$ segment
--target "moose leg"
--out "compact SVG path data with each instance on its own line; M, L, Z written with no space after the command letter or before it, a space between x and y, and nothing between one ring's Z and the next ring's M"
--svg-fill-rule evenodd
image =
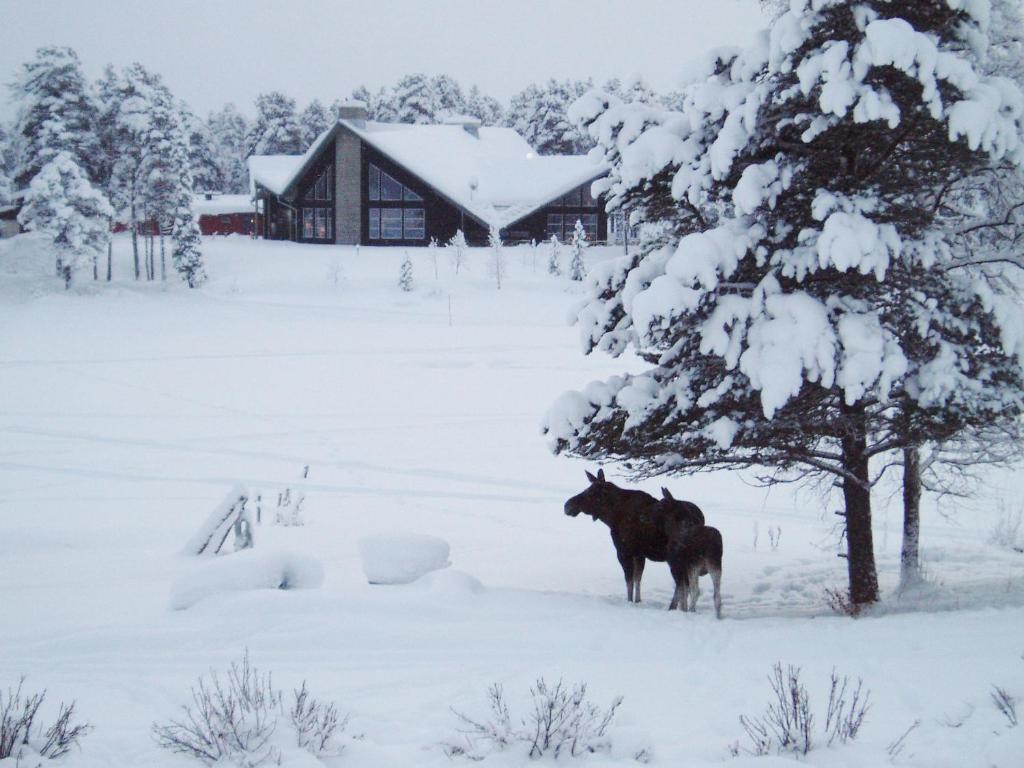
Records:
M632 557L621 553L617 553L618 559L623 570L625 580L627 589L627 602L633 602L634 588L634 583L633 579L634 573L634 561Z
M641 602L641 582L646 562L646 559L642 557L637 557L634 561L633 584L634 582L634 601L637 603Z
M686 610L686 590L685 585L681 580L677 580L673 596L669 605L669 610L678 609L685 612Z
M700 594L699 587L699 583L700 567L695 567L690 569L688 576L690 595L690 611L695 612L698 599Z
M721 572L721 568L711 568L710 573L713 585L713 595L716 618L721 619L721 597L720 592Z

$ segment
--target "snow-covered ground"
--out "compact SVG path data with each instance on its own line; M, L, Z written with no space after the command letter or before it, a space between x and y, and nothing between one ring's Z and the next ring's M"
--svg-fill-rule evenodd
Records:
M738 715L760 713L769 699L767 675L775 660L800 665L810 692L823 707L830 669L865 679L873 704L857 744L811 751L809 766L1019 766L1024 764L1024 726L1011 728L989 699L993 684L1024 700L1024 555L988 543L996 523L1024 507L1017 473L993 475L972 500L924 508L924 558L930 582L926 601L894 598L900 523L898 504L877 494L876 545L887 601L877 615L854 620L831 615L824 589L844 585L831 504L784 485L766 493L735 472L649 482L699 504L725 537L724 616L714 621L706 588L697 615L666 612L672 582L664 564L648 565L642 605L630 605L605 527L561 512L564 499L585 487L584 463L550 455L537 425L559 393L637 364L583 355L567 318L581 288L546 273L547 248L508 250L504 287L496 291L485 249L474 249L457 278L444 252L415 251L415 291L397 290L401 249L299 246L228 237L204 241L210 282L201 290L128 280L128 242L116 240L115 284L63 292L36 240L0 241L0 688L22 676L56 700L73 698L95 729L66 765L110 768L193 764L156 747L149 727L174 715L197 676L239 658L245 650L287 690L307 679L311 692L352 714L341 766L450 766L439 743L457 738L458 721L449 708L484 716L486 686L499 681L519 711L536 676L586 682L599 704L624 695L609 754L588 756L587 765L628 764L645 747L654 765L790 765L789 758L730 757L728 745L744 741ZM243 567L205 579L211 561L182 555L182 548L235 483L262 490L265 511L252 554L226 554L213 568ZM449 542L451 567L406 586L370 586L362 569L360 541L381 534L429 534ZM285 486L305 493L302 526L273 526L266 511ZM294 590L261 589L297 563L316 575ZM488 757L493 766L521 765L524 752ZM886 747L919 720L895 759ZM591 260L613 257L615 250L592 249Z

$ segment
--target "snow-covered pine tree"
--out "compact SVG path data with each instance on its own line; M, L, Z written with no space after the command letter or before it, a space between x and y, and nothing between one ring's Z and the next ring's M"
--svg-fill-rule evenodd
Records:
M392 97L395 113L396 122L418 124L427 124L436 122L436 116L439 108L431 81L423 74L415 73L404 76L394 87Z
M548 264L548 274L554 276L559 276L562 274L560 262L560 255L561 247L557 235L552 234L548 242L549 247Z
M207 123L193 114L183 102L179 102L178 110L183 119L189 147L189 164L192 171L194 188L198 191L211 192L225 192L227 184L221 173L221 168L214 145L214 138Z
M27 187L34 176L61 151L69 152L75 162L91 181L100 180L102 155L97 137L97 106L90 86L83 73L77 54L69 47L46 47L37 49L34 59L23 64L10 88L17 110L14 132L19 138L14 180L18 189Z
M248 146L247 157L251 155L282 154L302 154L306 148L303 144L303 134L296 111L295 100L277 91L258 95L255 103L257 114L256 120L251 128L247 141Z
M433 100L435 107L435 116L450 115L459 115L466 114L467 103L459 83L452 76L443 74L432 77L429 83L433 92Z
M664 242L601 268L590 304L579 314L585 345L617 355L632 345L654 367L564 395L547 416L546 429L556 450L591 458L623 459L634 476L765 466L782 472L832 475L843 495L850 600L858 608L879 598L871 531L872 460L910 445L946 440L975 426L1018 420L1024 408L1022 311L1017 299L1003 284L957 268L955 242L940 213L951 189L997 159L1020 167L1024 97L1012 82L985 74L981 63L989 46L989 3L933 0L898 5L884 0L795 0L764 39L748 50L713 57L701 78L685 90L681 116L594 96L580 100L572 111L601 145L614 169L607 183L613 203L636 198L640 220L663 223Z
M235 105L229 103L218 111L211 113L207 119L207 124L211 138L211 149L221 182L219 189L225 193L245 193L248 188L248 174L246 162L248 148L247 137L251 129L245 116L239 113Z
M495 126L502 125L504 121L504 110L500 103L492 97L481 92L477 85L472 85L466 100L465 113L480 120L482 125L489 126Z
M585 250L588 246L586 233L580 220L576 220L571 247L571 260L569 270L570 279L574 281L583 281L586 276L586 266L584 260L584 254Z
M458 275L464 262L465 254L468 247L464 234L460 228L445 246L451 250L451 262L454 268L456 276Z
M315 98L299 115L298 120L301 131L301 142L303 147L307 148L326 130L334 123L334 119L325 107Z
M495 277L498 290L501 290L505 268L503 246L500 231L497 227L493 226L489 230L488 243L491 254L491 266L492 272Z
M507 123L524 137L539 154L581 154L589 150L594 142L567 117L567 109L572 102L588 90L590 84L578 81L559 81L552 79L542 89L532 84L512 98Z
M55 253L56 274L63 279L66 288L70 288L75 272L87 266L94 265L104 250L110 235L110 226L113 210L102 193L91 185L84 170L80 168L70 152L58 152L32 179L18 221L26 229L43 233L52 239Z
M157 75L149 84L147 133L143 137L147 150L143 158L140 173L143 183L141 195L147 219L156 223L160 241L161 280L166 280L166 257L165 236L171 232L181 201L180 185L185 171L187 171L189 198L192 192L190 148L186 126L187 118ZM150 232L148 276L155 280L155 245Z
M413 266L409 252L405 250L403 259L400 265L400 271L398 283L400 289L404 292L411 292L413 289Z
M197 288L207 280L201 252L201 234L190 205L181 204L176 213L171 233L172 247L172 260L176 270L190 288Z

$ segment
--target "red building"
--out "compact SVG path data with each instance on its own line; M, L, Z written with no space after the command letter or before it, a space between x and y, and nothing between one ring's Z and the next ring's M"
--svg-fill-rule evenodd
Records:
M248 195L227 195L215 193L207 193L194 196L193 211L203 236L237 234L253 236L256 222L255 206Z

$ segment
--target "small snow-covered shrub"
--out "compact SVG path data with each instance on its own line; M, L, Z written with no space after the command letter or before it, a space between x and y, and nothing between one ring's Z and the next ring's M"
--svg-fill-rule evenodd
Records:
M552 686L540 677L530 690L532 709L525 717L515 720L510 711L501 686L495 683L488 690L489 717L476 719L456 710L452 710L461 722L461 743L445 743L444 750L450 756L462 756L474 760L482 760L487 752L503 750L515 744L527 745L529 758L538 758L547 755L557 758L564 755L574 757L611 749L606 734L622 701L622 696L616 696L606 710L588 700L586 683L582 683L569 687L560 680Z
M767 706L763 715L755 717L741 715L739 719L750 743L748 752L755 755L766 755L772 752L806 754L814 747L816 738L815 719L810 697L800 678L800 668L789 665L784 672L781 663L776 663L769 678L773 699ZM844 744L856 738L864 721L868 708L869 691L865 691L861 679L854 685L847 676L841 677L833 670L830 680L829 698L825 714L822 737L830 747L835 743ZM729 749L734 755L740 752L738 744Z
M400 289L404 292L411 292L413 289L413 265L408 251L406 251L400 267L400 272L398 284Z
M336 756L343 748L333 740L344 730L347 718L340 719L334 703L321 703L311 698L303 681L301 688L294 691L294 700L285 722L282 690L275 687L270 673L264 673L252 665L247 651L241 661L232 663L223 678L212 670L207 677L201 677L191 691L191 701L182 707L184 716L164 724L153 724L153 733L158 745L170 751L192 757L208 765L226 762L247 768L268 764L280 764L285 752L298 747L318 757ZM292 727L290 735L287 728L278 728L283 721Z
M1024 510L1009 511L1004 508L998 520L991 530L988 541L991 545L1024 553Z
M67 704L61 702L56 719L49 726L37 722L39 711L45 700L46 691L29 694L23 694L24 676L15 689L8 688L6 694L0 690L0 761L13 757L16 766L40 765L42 760L54 760L68 753L91 730L91 726L73 722L75 703Z

